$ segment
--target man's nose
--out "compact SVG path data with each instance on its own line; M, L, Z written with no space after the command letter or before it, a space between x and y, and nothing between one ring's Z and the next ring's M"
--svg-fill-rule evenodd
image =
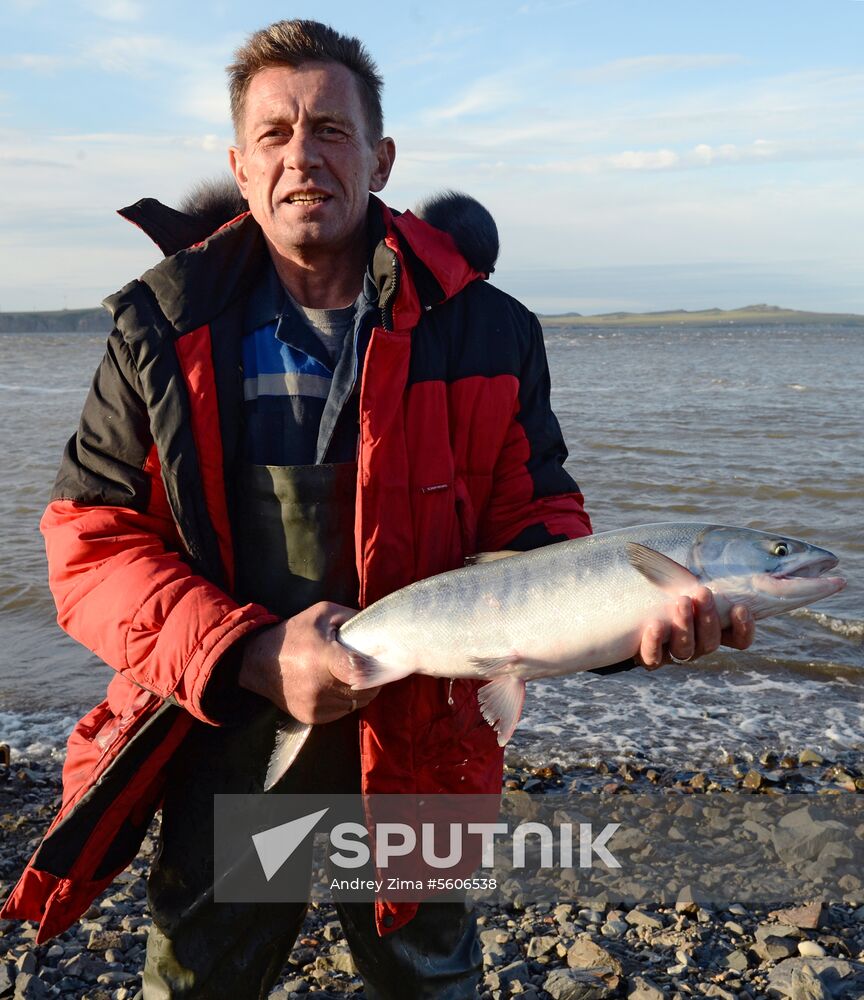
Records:
M290 141L285 145L283 160L285 167L305 171L320 165L321 159L318 141L314 135L304 129L296 129L291 137Z

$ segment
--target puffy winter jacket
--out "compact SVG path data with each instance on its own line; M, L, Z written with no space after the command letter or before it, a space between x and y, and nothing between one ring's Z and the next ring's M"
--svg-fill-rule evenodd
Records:
M219 658L241 637L276 620L266 608L233 600L232 509L242 398L240 337L245 296L268 253L259 228L245 212L199 244L177 251L106 301L116 323L42 522L59 624L116 670L106 700L80 721L69 740L61 810L2 911L2 916L39 920L39 941L63 931L134 856L160 800L164 772L192 725L211 724L202 697ZM528 547L591 532L578 489L562 466L567 453L549 403L549 379L540 324L522 305L487 283L459 251L452 237L407 212L398 216L373 198L370 208L370 266L378 288L381 322L372 334L362 375L355 537L361 607L412 581L459 566L469 552ZM386 686L361 713L360 732L364 792L499 792L503 759L493 731L478 713L475 681L455 681L450 703L447 681L416 675ZM171 246L171 211L148 200L126 211L165 247ZM413 915L417 905L380 903L377 914L380 932L396 929Z

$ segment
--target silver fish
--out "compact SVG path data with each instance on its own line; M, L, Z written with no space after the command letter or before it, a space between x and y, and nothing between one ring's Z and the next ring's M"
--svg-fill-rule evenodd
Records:
M416 582L385 597L350 619L338 631L338 640L352 653L355 691L390 682L415 672L448 678L475 678L488 680L478 693L481 710L503 746L511 737L523 708L526 680L600 668L630 658L638 651L645 626L652 620L670 621L675 599L705 585L713 592L722 626L728 625L732 605L746 604L755 619L773 616L828 597L846 586L843 577L824 575L839 562L831 552L792 538L744 528L671 521L606 532L521 553L511 553Z

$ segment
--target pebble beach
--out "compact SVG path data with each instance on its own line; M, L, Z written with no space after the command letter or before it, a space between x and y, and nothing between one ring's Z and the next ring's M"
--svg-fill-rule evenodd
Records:
M682 896L672 905L618 906L615 901L525 903L517 897L506 905L477 904L485 973L478 996L486 1000L587 1000L616 997L655 1000L665 997L782 998L805 1000L864 997L864 881L852 879L842 900L789 899L786 906L771 909L734 902L719 908ZM52 941L35 946L36 927L28 923L0 922L0 999L66 998L78 1000L135 1000L139 995L149 917L146 902L146 874L159 834L155 822L135 861L92 906L77 924ZM531 767L511 757L504 775L504 790L551 796L573 787L604 797L650 792L670 796L720 796L732 792L772 796L806 792L814 796L864 794L864 762L859 758L828 759L808 748L796 754L765 751L756 759L731 757L712 771L681 771L638 760L596 760L591 765ZM48 825L60 795L59 770L54 763L20 758L13 751L10 766L0 765L0 896L6 896ZM271 1000L310 996L365 998L332 906L311 904L305 925ZM864 841L864 822L853 835Z

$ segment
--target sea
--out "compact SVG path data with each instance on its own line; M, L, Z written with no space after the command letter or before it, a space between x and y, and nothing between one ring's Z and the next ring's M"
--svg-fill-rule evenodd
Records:
M704 521L778 531L829 548L839 556L848 588L813 607L759 623L754 645L746 651L721 650L690 665L671 665L650 673L640 669L610 677L582 674L530 684L523 717L508 751L524 762L570 764L633 757L682 768L709 768L730 754L751 758L767 749L795 752L808 746L830 756L864 755L864 537L861 530L864 488L864 408L861 404L861 374L864 370L864 328L839 325L735 325L604 328L550 328L546 334L553 403L569 448L567 467L579 483L597 531L665 520ZM0 736L18 756L57 759L76 719L102 698L111 671L57 627L38 524L66 442L73 431L105 342L100 334L0 334L0 419L4 486L0 498Z

